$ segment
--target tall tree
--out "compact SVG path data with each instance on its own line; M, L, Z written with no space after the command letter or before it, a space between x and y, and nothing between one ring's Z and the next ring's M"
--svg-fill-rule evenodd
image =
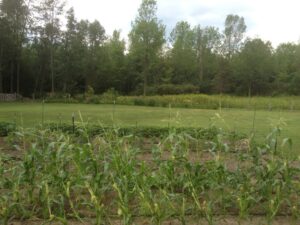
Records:
M284 43L279 45L276 49L274 56L276 64L275 63L276 75L276 79L274 83L274 88L280 93L291 93L292 88L291 87L291 83L293 82L293 78L297 73L297 45L292 43Z
M64 93L69 92L71 91L76 84L78 70L80 65L79 61L79 57L77 43L77 29L76 31L77 22L75 18L74 9L70 8L67 13L67 20L66 31L64 32L64 36L62 52L61 56L64 57L59 60L64 60L63 67L63 74L62 78L63 84L62 90Z
M4 29L5 23L10 28L5 31L9 33L3 33L0 35L8 36L11 44L10 47L11 56L10 60L10 64L11 69L10 73L10 91L13 92L14 90L14 77L16 74L16 92L19 93L20 91L20 75L22 52L22 45L25 43L26 39L27 26L28 22L29 14L28 2L25 2L25 0L2 0L1 6L1 17L2 29ZM3 55L3 46L1 50Z
M289 74L296 71L297 70L296 66L297 68L297 45L292 43L283 43L278 46L275 53L275 57L277 70L279 73L288 74Z
M195 53L193 48L194 46L194 39L195 37L192 29L189 23L184 21L182 21L177 23L175 27L172 31L170 35L170 40L172 44L171 55L171 65L173 69L173 74L172 81L177 84L188 83L195 83L196 63L196 58Z
M37 15L37 28L39 32L40 38L45 42L45 48L49 49L49 58L50 70L51 88L51 92L54 93L55 91L55 81L54 60L55 48L61 36L60 30L61 26L60 23L60 19L64 11L65 2L62 0L41 0L35 7Z
M100 74L103 69L103 65L101 65L101 61L103 60L104 55L102 49L103 51L103 45L106 38L105 34L105 30L103 26L101 25L99 21L95 20L94 22L90 23L89 22L88 31L88 44L89 48L88 55L87 69L86 80L86 87L90 86L95 87L95 82L98 81L96 80L101 81L101 79L99 79Z
M230 59L233 55L239 51L241 47L241 43L244 37L245 32L247 27L245 23L244 18L237 15L233 15L231 14L226 17L225 23L224 38L224 54Z
M291 78L289 83L289 93L295 95L299 95L300 93L300 43L296 46L295 59L295 72L291 74Z
M221 41L221 34L220 34L218 29L214 27L206 27L202 29L199 25L194 28L195 38L195 49L197 57L198 70L200 86L203 81L204 73L204 63L206 56L207 58L209 54L216 52L217 54L220 49Z
M250 97L254 94L266 94L268 91L269 85L274 79L274 66L272 54L272 47L270 42L265 42L260 39L254 39L247 41L239 56L235 58L235 69L236 75L235 80L241 92L245 94L245 91L248 91L248 96Z
M121 39L120 35L120 31L115 30L112 36L106 44L105 46L107 54L106 56L108 61L107 64L108 68L107 69L107 73L109 76L109 88L115 88L120 91L121 90L122 92L122 87L124 78L123 76L125 73L125 67L124 69L125 63L125 41Z
M165 27L158 19L156 14L157 12L157 2L154 0L143 0L140 7L138 11L138 15L135 20L132 24L132 29L129 35L130 43L130 53L134 55L136 58L140 58L141 69L141 73L143 78L143 94L146 95L147 93L148 80L150 75L151 65L159 55L162 50L162 47L165 42L164 36L165 32Z
M4 75L5 69L9 63L8 59L9 57L8 50L9 45L10 47L10 43L11 39L9 38L10 30L8 23L8 22L5 17L0 16L0 93L4 92Z

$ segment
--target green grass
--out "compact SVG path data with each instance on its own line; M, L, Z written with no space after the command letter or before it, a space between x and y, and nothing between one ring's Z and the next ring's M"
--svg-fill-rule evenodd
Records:
M238 96L220 95L193 94L192 94L185 95L175 95L153 96L120 96L116 99L119 104L130 105L157 106L162 106L166 107L170 104L177 107L191 108L206 109L216 109L221 106L222 108L253 109L254 108L264 110L300 110L300 97L296 96L284 96L270 97L256 96L251 98ZM99 103L107 103L104 99Z
M262 110L300 110L300 96L278 96L274 97L268 96L255 96L250 98L241 96L219 95L194 94L174 95L152 96L116 96L110 93L105 93L105 94L86 97L83 95L78 95L71 98L62 98L50 97L46 99L46 102L57 103L80 103L103 104L112 104L115 100L120 105L154 106L159 107L167 107L171 104L174 107L186 108L205 109L218 109L221 105L221 108L251 109L255 108Z
M71 122L72 113L75 113L75 121L80 122L79 111L84 121L88 121L94 124L102 124L109 125L114 124L118 126L134 126L157 127L179 126L190 127L207 127L213 123L224 128L250 134L253 128L254 111L242 109L207 110L203 109L168 108L152 107L113 105L74 104L73 104L44 104L44 122ZM294 148L300 147L300 140L298 136L300 129L300 111L272 111L256 110L254 127L256 132L256 136L260 139L264 138L270 131L271 125L277 123L282 117L287 125L282 133L282 136L292 138L294 142ZM19 126L30 127L42 123L42 117L43 107L41 103L0 103L0 121L16 122ZM221 119L215 115L220 114Z

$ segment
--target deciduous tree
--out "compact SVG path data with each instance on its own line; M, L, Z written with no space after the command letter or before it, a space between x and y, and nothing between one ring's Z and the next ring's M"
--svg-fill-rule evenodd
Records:
M140 65L140 73L142 74L143 84L143 94L146 95L147 93L148 80L150 75L151 65L159 55L161 53L163 45L165 42L164 36L165 32L165 26L158 20L157 15L157 2L154 0L143 0L141 5L138 11L138 15L135 20L132 24L132 29L129 35L130 43L130 53L139 61Z

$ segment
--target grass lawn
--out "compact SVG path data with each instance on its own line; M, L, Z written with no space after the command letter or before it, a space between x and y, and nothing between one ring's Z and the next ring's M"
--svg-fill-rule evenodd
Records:
M120 126L161 126L165 127L170 125L173 126L198 127L208 127L213 121L218 126L246 133L250 133L253 128L253 119L255 114L255 120L254 127L256 131L256 135L260 140L270 132L271 124L277 123L281 117L287 124L282 132L282 136L292 138L294 143L294 151L298 152L296 148L300 147L300 140L299 136L300 130L300 111L267 111L259 110L254 113L254 111L239 109L207 110L201 109L168 108L152 107L114 105L73 104L44 104L44 122L71 122L72 113L75 113L75 117L76 121L80 121L79 111L84 121L90 121L91 123L114 124ZM19 125L26 127L34 126L42 122L43 114L43 107L41 103L0 103L0 121L14 121ZM217 112L222 118L216 117Z

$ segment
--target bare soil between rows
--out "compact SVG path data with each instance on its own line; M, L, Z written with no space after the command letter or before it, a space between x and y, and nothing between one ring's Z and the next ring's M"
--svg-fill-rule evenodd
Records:
M267 223L264 217L256 216L252 217L247 220L240 220L236 217L232 216L225 216L227 217L218 218L214 221L216 225L266 225ZM272 225L300 225L300 219L296 220L288 217L276 217L272 223ZM27 221L13 221L8 224L10 225L41 225L46 221L38 220L29 220ZM191 225L209 225L204 219L188 218L187 217L186 224ZM132 224L141 225L149 225L154 224L150 219L144 218L135 218ZM86 219L84 223L76 221L68 221L68 225L93 225L93 222ZM164 225L178 225L183 224L177 220L169 220L162 223ZM122 225L122 221L118 220L112 220L107 224L116 225ZM62 223L56 222L52 222L47 224L55 225L59 225Z

